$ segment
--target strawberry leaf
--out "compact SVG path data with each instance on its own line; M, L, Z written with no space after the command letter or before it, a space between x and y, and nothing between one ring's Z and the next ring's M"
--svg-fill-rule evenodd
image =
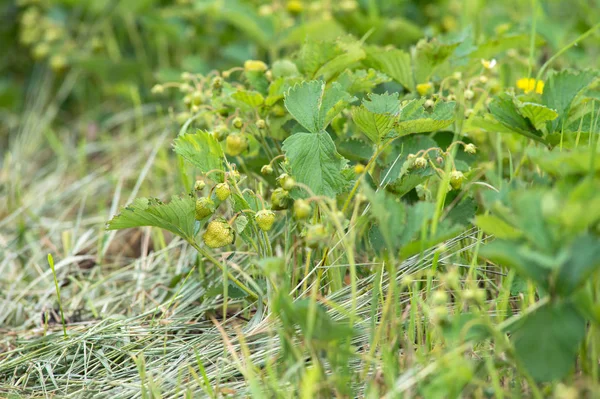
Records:
M327 132L322 131L318 133L297 133L289 137L283 144L283 149L286 156L289 160L293 175L297 181L306 185L317 195L322 195L334 197L344 189L346 181L341 172L347 161L338 153L334 143Z
M194 217L195 207L195 199L190 196L174 196L170 202L165 204L154 198L141 198L135 199L133 203L123 208L120 213L112 218L107 224L107 230L116 230L129 228L150 226L157 227L167 230L189 241L194 240L194 229L196 221Z

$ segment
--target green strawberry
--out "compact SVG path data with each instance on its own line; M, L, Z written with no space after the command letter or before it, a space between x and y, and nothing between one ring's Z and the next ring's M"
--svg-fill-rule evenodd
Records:
M231 189L227 183L220 183L215 186L215 192L216 196L220 201L224 201L229 197L231 193Z
M257 224L261 230L266 231L270 231L275 221L276 217L274 212L270 210L262 210L257 212L255 217Z
M223 219L217 219L210 222L207 227L205 232L202 237L204 242L208 247L213 248L219 248L233 243L234 239L234 232L230 225Z
M195 220L201 220L213 214L216 208L213 200L207 197L201 197L196 200L195 209Z

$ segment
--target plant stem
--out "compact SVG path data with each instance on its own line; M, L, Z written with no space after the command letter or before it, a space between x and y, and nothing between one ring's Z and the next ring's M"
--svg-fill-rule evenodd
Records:
M234 276L227 270L223 264L222 264L207 251L199 245L195 241L189 240L189 244L212 263L221 269L232 282L241 289L253 299L255 300L259 300L259 296Z

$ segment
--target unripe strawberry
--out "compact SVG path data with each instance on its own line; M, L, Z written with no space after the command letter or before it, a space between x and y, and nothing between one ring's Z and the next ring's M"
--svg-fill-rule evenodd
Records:
M195 191L199 191L203 190L206 185L205 181L203 180L196 180L195 184L194 185L194 189Z
M309 217L311 213L311 208L310 204L306 201L302 199L299 199L294 202L294 216L295 218L300 220L305 219Z
M222 124L220 124L213 130L213 134L215 138L219 141L225 140L228 135L228 129L226 125Z
M424 107L429 108L433 108L435 104L433 100L431 99L427 99L424 104Z
M433 304L438 305L442 305L447 303L448 299L448 295L446 291L441 289L439 289L434 292L432 296L432 300Z
M215 194L217 198L221 201L225 201L230 195L231 194L231 190L228 184L226 183L220 183L215 186Z
M464 92L464 98L468 100L469 100L473 99L474 95L474 92L471 90L470 89L466 89Z
M195 91L191 96L191 102L192 104L197 106L202 104L204 101L204 96L201 92L197 91Z
M237 129L241 129L243 126L243 120L239 117L235 117L232 122L233 127Z
M273 167L270 165L263 165L261 169L261 173L265 175L269 175L273 173Z
M258 129L262 129L261 130L266 128L266 123L264 119L258 119L255 124Z
M286 173L282 173L277 179L278 182L283 189L288 191L294 188L294 187L296 183L294 179Z
M191 114L188 112L180 112L175 116L175 120L176 120L178 124L184 124L190 117L191 119Z
M225 151L227 155L232 156L236 156L240 154L245 151L248 147L248 143L246 138L243 134L237 133L232 133L227 136L226 141Z
M52 56L49 61L51 69L55 71L60 71L66 68L68 62L65 56L58 54L53 56Z
M453 189L459 189L461 186L464 179L464 176L462 172L455 170L451 172L450 177L450 185L451 185Z
M45 42L41 42L33 48L32 54L34 59L39 60L40 60L46 57L50 52L50 46Z
M325 227L321 224L316 224L308 227L306 235L306 242L309 247L315 248L322 244L327 237L327 231Z
M196 200L195 209L195 220L201 220L213 214L216 208L213 200L207 197L201 197Z
M205 244L206 245L211 248L219 248L233 243L234 239L234 232L230 225L226 221L222 219L216 219L209 223L205 232L202 237Z
M427 166L427 162L426 158L422 157L416 157L418 158L414 159L414 166L419 169L424 168Z
M471 154L475 154L476 152L476 147L474 144L470 143L466 145L465 144L464 151L467 153Z
M271 112L274 116L279 117L285 116L286 112L285 108L280 105L274 105L271 110Z
M275 221L276 216L274 212L270 210L261 210L256 213L255 218L258 226L261 230L266 231L270 231Z
M262 61L258 60L246 60L244 64L244 70L247 72L263 72L267 70L268 68L266 64Z
M271 206L273 210L281 210L289 208L291 200L290 196L288 191L287 191L282 188L278 188L272 192L271 197Z
M272 73L275 78L282 77L295 76L299 74L297 66L292 61L286 60L279 60L274 62L272 66Z

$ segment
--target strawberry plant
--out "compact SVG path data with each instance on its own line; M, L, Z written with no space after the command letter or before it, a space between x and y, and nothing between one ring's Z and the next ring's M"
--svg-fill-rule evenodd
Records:
M5 8L10 18L0 38L11 37L0 80L0 102L6 122L0 129L3 168L0 172L0 304L0 397L54 396L177 397L426 397L593 397L600 384L600 195L600 110L600 73L594 66L599 31L598 12L586 2L454 2L182 0L170 1L95 2L22 0ZM28 95L15 95L15 85Z

